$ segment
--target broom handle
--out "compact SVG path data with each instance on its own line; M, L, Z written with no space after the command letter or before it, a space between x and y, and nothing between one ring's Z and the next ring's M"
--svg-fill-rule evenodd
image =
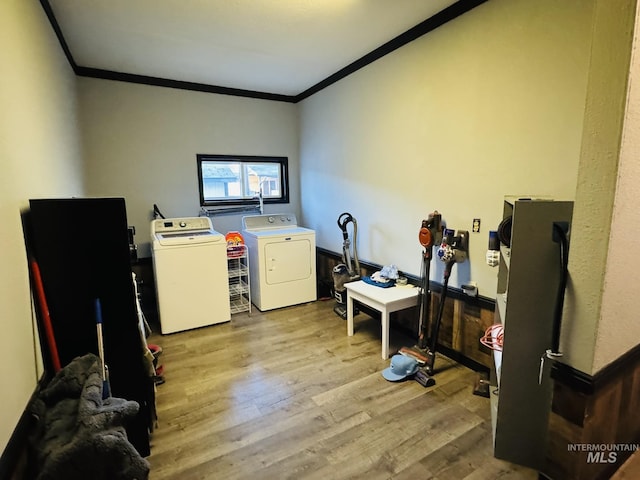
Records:
M53 368L55 374L61 370L61 364L58 351L49 310L45 295L43 283L38 263L34 260L31 260L30 264L31 266L36 293L41 312L44 329Z
M102 319L101 304L99 299L95 299L95 310L96 316L97 334L99 355L101 362L101 366L102 376L103 382L107 382L104 351L103 341L102 324Z

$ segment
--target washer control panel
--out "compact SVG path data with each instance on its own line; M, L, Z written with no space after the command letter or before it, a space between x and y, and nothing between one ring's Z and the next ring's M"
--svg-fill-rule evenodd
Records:
M152 233L164 233L184 231L212 230L212 225L210 219L207 217L184 217L186 218L157 219L152 222Z

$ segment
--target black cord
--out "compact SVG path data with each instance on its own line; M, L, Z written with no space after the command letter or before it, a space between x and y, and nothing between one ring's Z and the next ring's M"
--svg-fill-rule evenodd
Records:
M560 247L560 266L561 270L560 281L558 288L555 307L553 328L552 337L552 353L559 353L560 335L565 293L568 277L568 239L564 228L556 222L553 225L554 234L558 236Z
M153 204L153 214L154 218L157 218L158 216L163 219L165 219L165 217L160 211L157 205L155 204Z

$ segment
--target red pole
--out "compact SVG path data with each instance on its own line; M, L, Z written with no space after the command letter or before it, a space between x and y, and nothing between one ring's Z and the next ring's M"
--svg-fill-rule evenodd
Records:
M37 298L39 303L42 315L42 320L54 370L54 374L61 370L60 362L50 316L46 299L39 267L35 260L31 260L30 264L32 270Z

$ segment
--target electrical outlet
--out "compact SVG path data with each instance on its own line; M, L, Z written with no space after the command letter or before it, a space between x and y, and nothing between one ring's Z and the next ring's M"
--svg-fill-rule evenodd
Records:
M480 232L481 220L480 218L474 218L473 221L472 228L472 232L474 233L478 233Z

